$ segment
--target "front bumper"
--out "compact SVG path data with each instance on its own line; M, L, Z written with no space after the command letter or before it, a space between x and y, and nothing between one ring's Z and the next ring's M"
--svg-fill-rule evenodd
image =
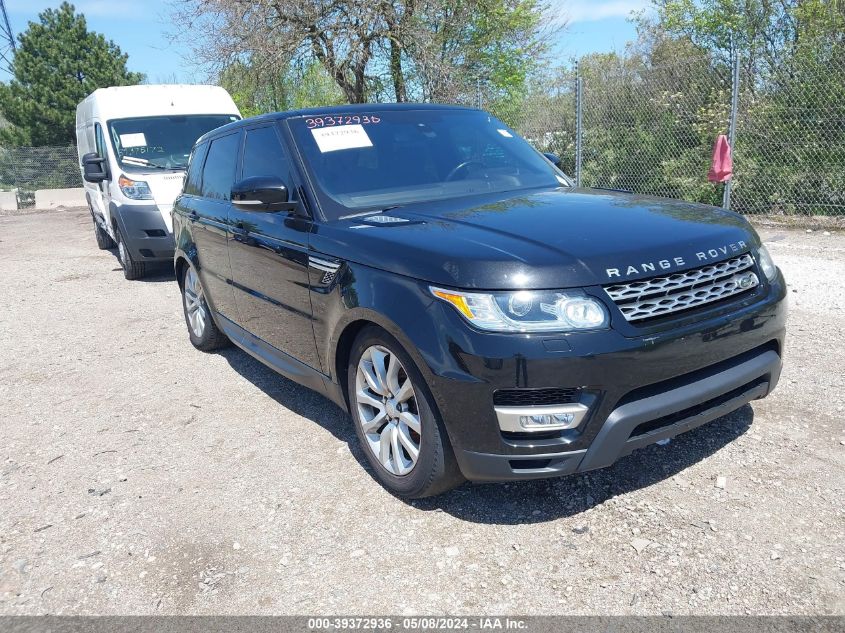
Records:
M116 218L125 243L134 261L139 262L172 262L174 254L174 239L167 227L158 208L155 204L134 205L117 205L112 202L111 209L112 217Z
M551 477L605 467L634 450L707 423L771 392L780 376L786 314L785 285L781 276L752 300L687 321L682 326L632 337L615 329L557 336L487 334L470 329L450 307L438 302L429 308L440 312L432 316L449 322L440 330L447 339L440 342L450 353L431 365L430 388L440 409L462 473L470 480L489 481ZM494 410L493 395L498 389L576 387L591 410L576 428L538 435L501 432Z

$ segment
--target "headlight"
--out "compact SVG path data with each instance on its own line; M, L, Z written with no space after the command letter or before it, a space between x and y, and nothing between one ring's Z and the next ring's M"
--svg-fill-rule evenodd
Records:
M552 291L524 291L493 293L482 293L464 292L431 287L431 292L440 299L452 305L470 323L483 330L505 332L561 331L572 330L597 329L608 327L609 318L605 306L599 301L578 290Z
M121 174L118 180L118 184L124 196L133 200L152 200L153 198L152 193L146 181L134 181Z
M770 282L774 281L777 275L777 268L772 259L766 247L761 245L757 252L757 258L760 268L766 277Z

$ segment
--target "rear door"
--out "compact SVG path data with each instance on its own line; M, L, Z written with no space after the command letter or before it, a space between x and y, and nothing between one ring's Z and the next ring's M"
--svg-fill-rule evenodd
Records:
M315 369L320 369L312 325L308 267L308 237L312 227L312 221L290 212L262 212L232 207L230 219L232 228L229 250L240 326L273 347ZM275 124L264 124L246 129L239 179L257 176L277 176L283 180L292 196L296 195L295 183L292 177L289 158Z
M207 299L214 310L230 320L237 323L237 315L232 286L232 273L229 261L227 242L230 225L230 198L239 156L242 132L237 130L225 136L218 137L198 147L197 153L206 145L204 160L198 183L192 178L186 183L185 192L180 198L179 211L184 214L190 229L190 234L196 249L198 272ZM199 154L191 160L196 161L203 158Z

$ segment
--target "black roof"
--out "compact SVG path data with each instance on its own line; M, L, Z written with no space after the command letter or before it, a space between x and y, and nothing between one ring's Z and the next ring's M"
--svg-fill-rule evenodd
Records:
M366 112L375 110L382 111L425 110L475 110L475 108L456 105L425 103L365 103L363 104L352 104L311 108L265 114L247 118L224 125L209 132L198 139L197 143L247 125L268 121L274 121L305 116L327 116L360 112Z

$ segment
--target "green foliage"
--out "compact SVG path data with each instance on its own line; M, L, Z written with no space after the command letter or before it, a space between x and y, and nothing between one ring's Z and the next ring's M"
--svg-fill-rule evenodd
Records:
M141 74L128 71L126 67L127 57L118 46L101 35L88 30L84 16L75 13L74 6L64 1L58 9L48 9L40 14L38 23L31 22L26 31L19 36L19 46L12 64L13 79L7 84L0 84L0 110L11 126L0 131L0 143L16 145L65 145L75 142L75 109L78 103L98 87L139 84L143 78Z
M592 54L579 62L584 91L582 182L588 186L610 187L720 205L723 187L706 180L714 140L729 129L732 63L739 56L740 67L739 109L735 145L732 208L745 213L845 214L845 54L845 6L823 0L785 0L779 4L754 0L656 0L657 16L637 19L639 39L622 54ZM558 143L557 153L568 157L562 114L575 103L551 99L556 87L547 82L522 103L522 114L515 118L516 126L543 151ZM544 119L547 107L559 108L546 136L532 129L531 120Z
M247 117L272 112L341 104L345 102L343 93L319 62L311 62L301 69L291 65L273 73L268 72L255 65L238 61L227 66L220 75L220 84L229 91L243 116Z
M584 90L583 104L584 150L582 172L582 183L717 204L721 191L706 179L713 142L717 134L724 131L727 125L729 96L725 94L721 71L710 67L708 57L700 55L659 66L650 65L650 56L637 55L595 54L581 60L580 68Z
M486 87L493 92L488 95L492 101L506 103L522 95L528 75L536 70L541 60L542 43L538 41L537 34L542 16L542 5L536 0L481 0L472 12L473 20L468 26L466 46L464 46L465 72L485 79Z

